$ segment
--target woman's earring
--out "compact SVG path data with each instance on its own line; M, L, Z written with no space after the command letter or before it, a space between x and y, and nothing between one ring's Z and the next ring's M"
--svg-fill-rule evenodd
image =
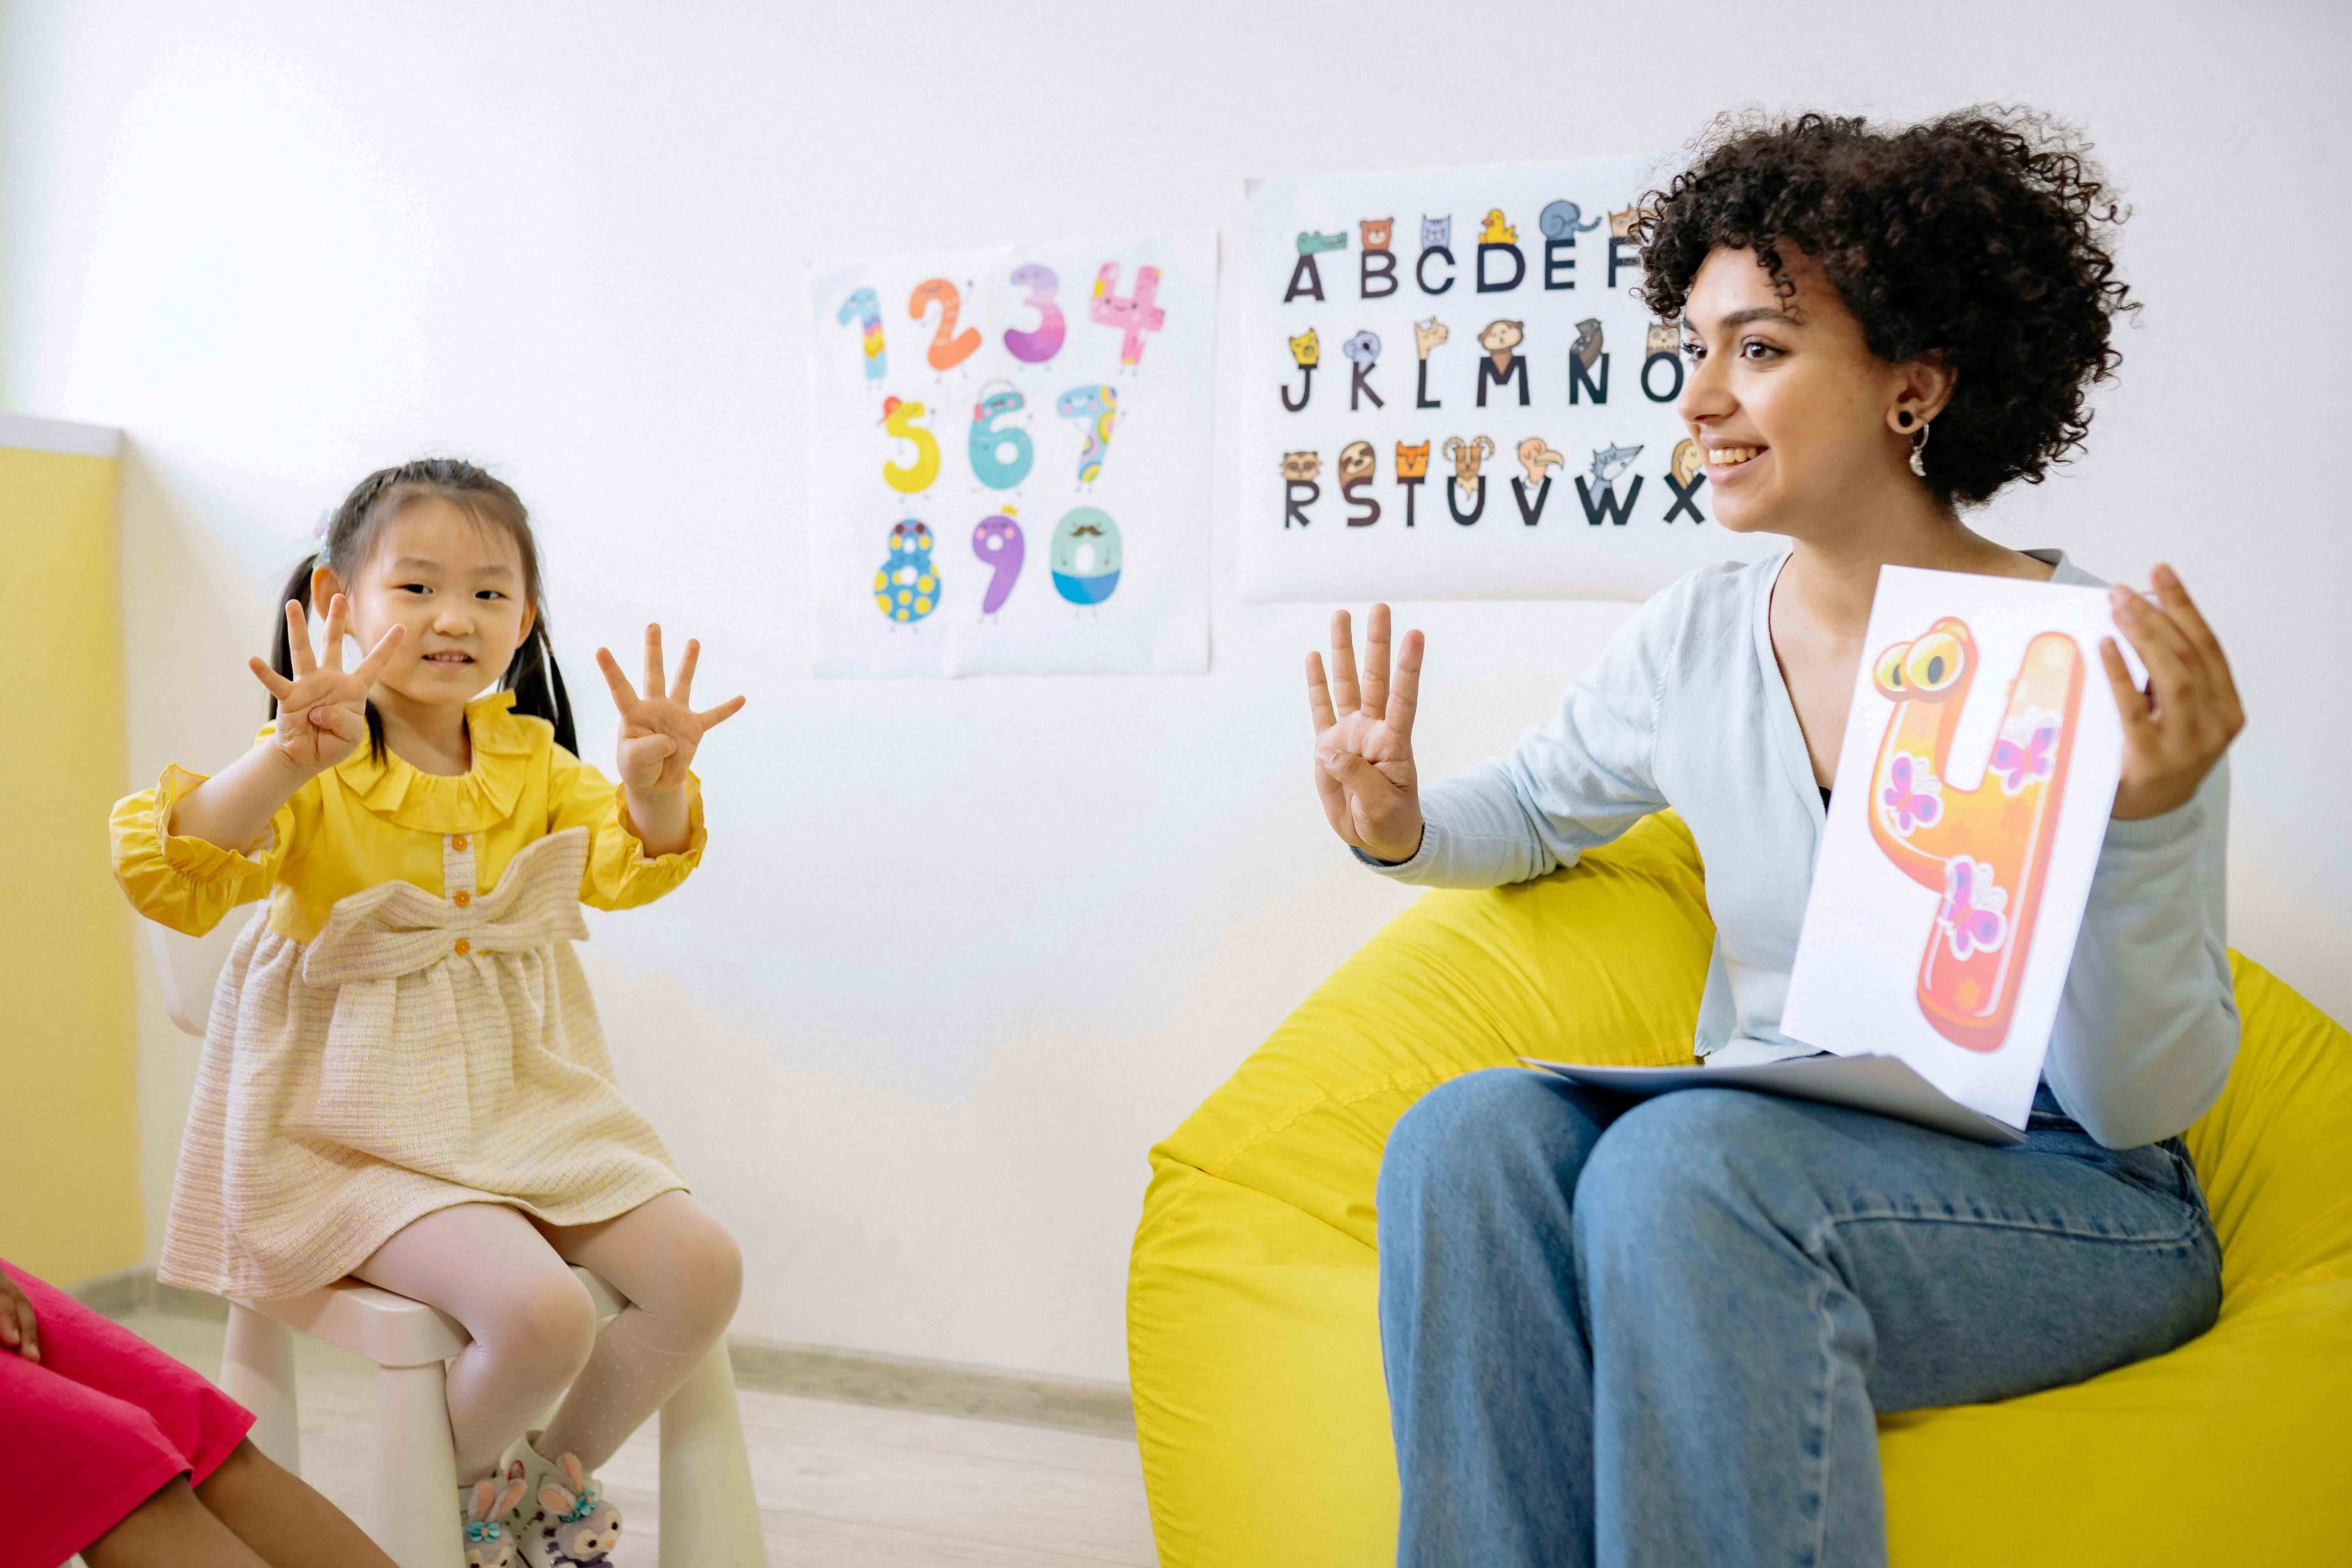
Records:
M1929 426L1923 424L1913 437L1909 459L1909 467L1914 475L1922 478L1926 477L1922 454L1929 435Z

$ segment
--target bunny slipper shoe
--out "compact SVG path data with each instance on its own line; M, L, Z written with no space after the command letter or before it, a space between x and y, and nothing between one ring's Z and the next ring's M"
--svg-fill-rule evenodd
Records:
M466 1568L523 1568L516 1511L525 1494L524 1468L519 1460L509 1466L503 1479L485 1479L459 1489Z
M539 1434L532 1432L512 1451L527 1487L518 1528L520 1563L531 1568L609 1568L609 1556L621 1533L621 1518L615 1506L602 1494L575 1455L567 1452L550 1462L532 1445Z

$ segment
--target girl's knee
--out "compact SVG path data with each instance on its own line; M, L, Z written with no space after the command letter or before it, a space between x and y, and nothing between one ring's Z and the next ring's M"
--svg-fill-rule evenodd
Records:
M741 1252L732 1236L706 1212L698 1211L702 1221L680 1236L675 1275L680 1305L677 1317L700 1338L714 1342L731 1321L740 1300L743 1279Z
M593 1299L568 1268L541 1272L502 1303L495 1326L477 1338L487 1340L493 1353L537 1369L550 1386L561 1387L575 1376L593 1352L598 1327Z

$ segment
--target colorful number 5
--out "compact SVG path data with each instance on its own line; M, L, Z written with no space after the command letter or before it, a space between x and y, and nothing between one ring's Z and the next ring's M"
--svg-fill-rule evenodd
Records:
M1120 266L1115 262L1102 265L1093 289L1089 313L1094 321L1123 331L1119 363L1127 367L1139 364L1143 347L1141 334L1160 330L1165 315L1155 304L1160 269L1148 266L1138 268L1132 298L1121 299L1115 294Z
M1028 363L1041 363L1052 359L1063 344L1066 332L1065 318L1055 300L1057 285L1056 274L1050 268L1034 263L1014 268L1010 277L1011 283L1029 289L1026 303L1039 313L1040 322L1034 331L1013 329L1003 334L1005 346L1015 358Z
M929 305L935 301L941 307L941 319L928 353L929 362L935 370L946 371L961 363L981 346L982 339L977 330L968 329L959 335L955 331L960 315L961 299L959 290L947 280L934 278L916 286L909 299L909 316L919 321L926 316Z

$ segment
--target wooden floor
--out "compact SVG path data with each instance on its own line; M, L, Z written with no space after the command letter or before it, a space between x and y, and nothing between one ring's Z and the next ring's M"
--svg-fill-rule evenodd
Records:
M743 1390L740 1395L772 1568L1066 1568L1078 1564L1156 1564L1135 1444L1131 1439ZM304 1473L314 1486L351 1510L362 1494L368 1467L373 1368L355 1357L297 1336ZM656 1443L650 1424L604 1468L600 1478L625 1516L625 1538L611 1558L615 1568L656 1568ZM124 1319L125 1325L207 1376L218 1376L223 1323L150 1310Z

